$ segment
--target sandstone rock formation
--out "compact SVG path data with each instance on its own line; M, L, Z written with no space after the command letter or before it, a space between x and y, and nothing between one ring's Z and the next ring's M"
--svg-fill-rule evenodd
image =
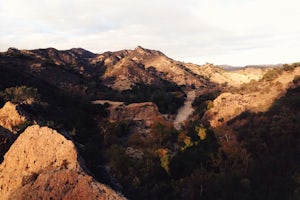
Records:
M57 132L47 127L40 127L36 124L27 128L17 139L6 154L3 162L0 166L0 195L1 199L104 199L126 199L106 186L97 182L90 176L86 174L80 164L77 152L73 143Z
M20 108L16 105L10 102L6 102L4 106L0 110L0 126L1 126L11 131L11 132L15 132L14 128L22 124L27 120L25 116L21 113Z
M150 102L145 102L143 103L134 103L127 105L121 104L118 106L113 106L109 108L110 114L110 120L116 121L125 120L130 120L143 122L146 127L150 127L156 118L161 117L163 116L159 113L157 106L154 103Z

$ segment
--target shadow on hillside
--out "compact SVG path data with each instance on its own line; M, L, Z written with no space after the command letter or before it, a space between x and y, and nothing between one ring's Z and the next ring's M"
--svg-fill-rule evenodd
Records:
M300 86L288 89L285 95L275 101L271 107L267 112L257 113L245 112L230 121L223 127L218 129L225 129L229 127L232 129L241 148L246 150L251 159L246 176L249 181L249 192L253 194L253 199L296 199L300 197L299 179L300 175L300 136L299 132L300 128Z

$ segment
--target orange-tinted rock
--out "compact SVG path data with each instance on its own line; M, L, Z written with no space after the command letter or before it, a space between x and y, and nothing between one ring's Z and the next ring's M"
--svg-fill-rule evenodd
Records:
M134 103L127 105L123 104L116 107L112 107L110 110L110 119L114 121L130 120L137 121L143 121L146 126L151 126L151 125L157 117L162 117L158 110L157 106L154 103L150 102L145 102L143 103Z
M17 105L14 104L10 102L6 102L4 106L0 110L0 126L1 126L13 132L15 127L16 127L22 124L26 121L26 117L25 116L21 114L20 110Z
M75 147L72 141L67 139L56 131L46 127L41 127L34 125L26 129L18 138L11 147L4 157L4 161L0 166L0 193L1 199L50 199L51 196L54 199L125 199L108 187L96 181L90 176L85 173L78 162L78 155Z

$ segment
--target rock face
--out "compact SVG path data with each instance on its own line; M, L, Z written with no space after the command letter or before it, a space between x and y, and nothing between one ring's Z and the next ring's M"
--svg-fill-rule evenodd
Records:
M68 140L56 131L46 127L41 127L35 125L27 128L18 138L11 147L4 157L4 161L0 166L0 193L1 199L125 199L108 187L95 181L92 177L86 174L78 161L78 154L72 141Z
M6 102L2 109L0 109L0 126L1 126L7 129L12 132L14 132L14 128L20 125L26 121L26 117L25 116L21 114L20 110L17 105L14 104L10 102Z
M146 102L142 103L134 103L127 105L122 104L118 106L112 106L110 109L110 120L117 121L124 120L143 121L146 126L147 127L151 126L154 121L157 117L161 117L161 115L158 110L157 106L154 103L150 102Z

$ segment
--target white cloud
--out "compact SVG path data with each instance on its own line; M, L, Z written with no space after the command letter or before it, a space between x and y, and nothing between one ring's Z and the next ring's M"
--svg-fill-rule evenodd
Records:
M51 46L60 49L66 49L74 47L82 47L95 52L133 48L138 45L154 49L159 49L172 58L200 63L211 62L218 64L226 64L240 65L251 64L300 61L298 54L300 46L300 27L296 25L300 15L298 9L300 4L295 0L206 0L199 1L195 0L154 0L150 1L140 0L130 0L126 1L118 0L105 1L101 0L53 0L49 1L41 0L26 0L22 1L12 0L0 0L0 50L4 51L11 46L29 49L47 47Z

